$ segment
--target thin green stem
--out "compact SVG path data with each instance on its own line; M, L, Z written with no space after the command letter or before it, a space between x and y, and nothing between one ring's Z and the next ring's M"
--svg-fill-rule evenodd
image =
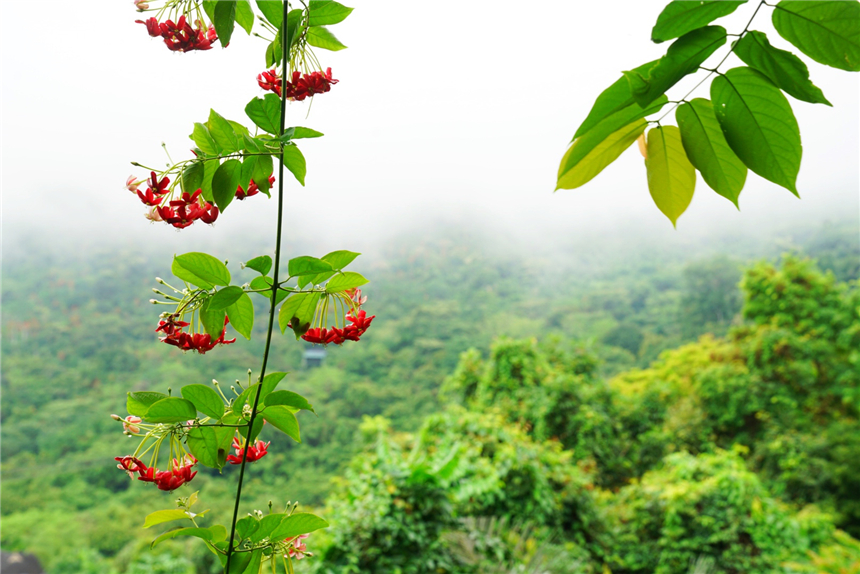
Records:
M264 381L270 349L273 331L278 289L279 284L278 279L281 247L283 212L284 182L284 141L279 141L280 155L279 153L278 203L273 281L271 289L271 300L267 335L259 381ZM251 414L248 423L248 434L246 438L240 470L230 534L230 540L227 550L226 572L230 572L231 558L233 554L236 529L244 476L253 430L253 426L257 412L262 384L257 387ZM285 1L282 22L283 51L282 56L282 78L287 79L287 67L289 51L289 43L287 33L287 27L289 8L289 1ZM281 99L279 139L285 132L286 92L284 90Z

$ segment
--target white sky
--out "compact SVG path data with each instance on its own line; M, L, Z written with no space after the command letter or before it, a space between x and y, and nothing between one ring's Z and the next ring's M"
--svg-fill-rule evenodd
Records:
M327 136L300 144L309 163L306 189L289 180L287 223L291 232L350 239L341 248L360 248L365 236L384 234L440 217L462 223L493 221L511 233L551 241L570 233L619 234L632 225L672 229L650 200L643 161L635 146L584 188L553 193L557 166L571 136L599 93L621 73L663 54L668 45L649 42L650 29L666 0L608 2L559 0L536 3L465 0L451 3L377 0L359 3L349 20L331 29L350 49L335 53L317 50L318 57L341 81L328 93L317 97L306 120L307 104L290 104L288 124L311 126ZM177 242L177 231L162 224L154 226L142 218L143 206L122 187L135 161L151 165L166 161L159 143L166 142L174 159L187 158L193 121L206 121L210 106L227 117L250 125L242 110L249 99L262 93L254 78L263 68L264 42L237 29L229 49L187 54L171 54L158 39L149 39L130 0L74 1L3 1L2 7L2 184L5 249L13 249L17 235L35 235L51 240L71 236L109 243L125 235ZM806 59L812 78L835 107L791 101L801 128L804 152L798 185L803 200L751 173L741 199L741 213L699 181L693 203L669 241L684 242L706 227L751 229L780 220L860 217L858 75L828 68ZM259 196L231 206L213 229L199 224L181 233L193 241L216 237L269 234L276 204ZM766 32L775 46L794 50L772 30L769 7L762 8L752 28ZM742 29L754 7L752 2L718 23L735 33ZM698 79L686 79L672 95L681 96ZM708 97L706 88L693 95Z

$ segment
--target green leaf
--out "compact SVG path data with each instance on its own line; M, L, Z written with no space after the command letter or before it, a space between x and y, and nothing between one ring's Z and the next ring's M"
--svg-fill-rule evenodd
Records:
M201 188L201 194L206 201L214 204L214 199L212 189L212 181L216 172L220 165L220 161L210 160L208 161L204 161L204 176Z
M674 0L664 8L652 30L651 37L652 41L658 43L681 36L711 22L716 19L730 14L747 1L717 0L691 1L684 0Z
M322 261L329 263L334 270L341 270L347 266L361 254L345 250L337 250L329 253L322 257Z
M676 118L686 154L693 166L701 172L705 181L715 192L731 201L737 208L739 194L743 188L747 173L747 168L729 147L714 113L713 106L709 100L697 98L678 107L676 111Z
M223 155L233 153L241 149L240 139L238 139L229 121L210 108L210 114L207 124L209 132Z
M334 268L331 264L320 259L308 256L301 256L289 260L288 265L288 272L290 277L296 277L306 275L313 275L326 271L330 271Z
M256 0L257 7L269 23L276 29L280 29L283 19L283 0Z
M236 16L237 0L219 0L215 6L213 22L217 35L222 47L227 47L230 41L233 32Z
M557 189L573 189L585 184L597 175L635 141L644 130L647 123L641 118L659 111L669 99L662 95L646 110L634 103L606 117L582 136L576 139L565 154L559 167Z
M195 426L189 430L186 436L186 444L192 455L203 465L211 468L222 469L226 463L235 431L234 427L200 426Z
M271 392L264 400L266 407L277 405L282 405L296 409L300 409L315 412L312 406L307 399L296 393L285 390Z
M286 299L279 312L279 325L283 333L289 324L298 338L308 330L316 309L317 304L322 294L318 292L294 294Z
M186 537L188 536L200 538L204 540L211 541L212 539L212 532L207 528L186 527L188 528L180 528L166 532L154 539L151 544L151 548L166 540L178 537Z
M301 127L297 127L289 128L294 130L291 136L291 139L297 139L314 138L321 137L324 135L323 133L309 128Z
M226 266L220 261L214 257L208 254L200 252L191 252L174 257L174 260L177 264L194 275L214 285L223 286L229 285L231 277L230 273Z
M201 384L191 384L181 388L182 397L192 402L196 409L206 415L215 419L219 419L223 416L225 409L224 403L220 395L209 386Z
M283 514L275 513L263 516L260 520L257 530L249 536L251 543L256 543L261 541L270 535L280 524L287 515Z
M259 522L254 516L246 516L239 520L236 525L236 532L237 536L240 541L247 538L259 528Z
M273 174L273 163L271 155L263 155L261 156L257 156L257 162L255 163L255 167L251 175L259 190L269 196L269 190L271 185L268 178Z
M242 293L240 297L231 305L226 310L227 316L234 330L240 334L248 340L250 340L253 327L254 317L254 310L253 303L248 294Z
M304 18L304 10L300 9L293 9L288 13L287 20L287 44L290 48L297 42L300 36L300 27L302 26L302 22Z
M757 31L749 31L735 44L734 53L746 64L762 73L778 87L795 98L802 101L832 105L825 97L820 89L810 81L808 69L804 62L790 52L778 49L771 46L765 34Z
M201 189L202 187L205 172L204 163L202 162L198 161L190 164L182 171L181 176L182 190L190 194L195 193L197 189Z
M316 26L333 25L341 22L349 16L353 9L345 6L333 0L311 0L309 4L309 26Z
M695 169L688 159L682 143L679 129L674 126L664 126L651 129L647 137L647 157L645 161L649 190L656 205L671 221L675 226L679 216L686 210L692 200L696 179Z
M258 127L271 134L278 135L280 128L280 100L276 94L267 94L262 98L254 98L246 105L245 110L246 114Z
M249 0L238 0L236 11L236 21L250 36L254 21L254 13Z
M323 49L334 51L339 51L348 47L342 43L325 27L312 27L308 29L307 36L307 41L309 45Z
M174 257L171 267L171 270L174 275L180 279L191 284L204 289L212 289L213 285L210 283L197 276L181 266Z
M143 417L147 423L172 423L183 422L197 418L197 410L193 403L186 399L175 397L167 397L156 402L149 407Z
M329 279L337 273L337 272L333 270L327 272L316 275L308 275L299 277L297 281L297 286L301 289L310 284L315 285L319 285L325 281Z
M258 272L262 275L267 275L270 270L271 270L273 262L271 256L266 255L253 258L245 263L245 267L252 269Z
M257 391L260 387L260 383L254 383L243 391L233 402L232 407L232 411L235 415L240 416L242 415L246 404L253 408Z
M242 162L242 167L239 179L237 183L245 192L249 189L249 185L252 179L252 176L260 156L252 155L250 156L246 156Z
M156 525L180 519L190 519L185 510L177 509L171 509L165 510L156 511L147 515L145 519L144 528L149 528Z
M779 34L805 54L817 62L836 68L848 71L860 71L860 3L855 0L846 0L829 1L819 0L809 1L793 0L789 1L783 0L776 5L772 17L774 26Z
M266 421L292 438L297 442L300 442L300 434L298 421L293 413L287 406L278 405L266 407L266 408L261 414Z
M213 525L208 528L212 534L212 542L220 542L226 540L228 533L226 528L222 525Z
M213 195L217 207L223 212L235 197L240 180L242 167L240 161L236 159L230 159L220 165L214 175L212 183Z
M293 538L302 534L307 534L323 528L327 528L329 525L326 521L319 517L309 513L294 513L281 521L280 525L271 533L270 539L275 540L280 540Z
M284 146L283 153L284 164L290 172L292 172L298 182L303 186L305 185L305 178L307 169L305 159L299 148L293 145Z
M127 396L127 410L129 414L134 416L143 417L149 407L158 401L169 396L163 393L140 391L138 392L129 392Z
M261 399L263 399L269 395L277 386L280 382L289 373L281 372L274 372L266 375L263 380L261 386Z
M688 74L696 72L701 64L721 46L726 42L726 30L718 26L707 26L685 34L671 45L664 56L646 74L638 71L628 71L623 73L630 83L631 92L636 102L643 108L647 106Z
M576 132L573 139L580 137L611 115L631 105L634 101L627 78L623 76L599 95L588 115ZM660 60L654 60L636 68L633 71L645 74Z
M796 180L801 161L802 151L799 128L788 101L778 88L759 72L744 67L732 69L714 79L711 86L711 97L716 115L729 146L749 169L768 180L784 187L797 195Z
M208 128L202 123L195 123L194 126L193 132L190 137L201 151L207 156L215 156L219 155L220 149L211 134Z
M229 570L225 574L243 574L251 568L252 553L246 552L233 552L229 559Z
M345 272L332 278L326 285L326 293L337 293L349 289L356 288L368 283L369 281L360 274L355 272Z
M333 271L324 272L314 276L303 276L298 279L298 286L300 289L309 284L320 284L334 276L336 271L339 271L347 266L360 254L348 251L343 250L330 253L320 258L332 265Z
M225 324L226 311L222 309L220 310L214 310L209 307L209 302L211 299L205 302L199 309L199 314L200 320L204 327L205 331L213 340L218 338L224 332Z
M214 311L226 309L241 297L244 293L241 287L235 286L229 286L218 291L215 295L210 298L208 305L210 311Z
M209 19L214 22L215 14L214 9L219 0L203 0L202 4L203 8Z
M248 426L238 428L239 434L247 440L254 442L260 433L263 427L264 421L263 417L259 415L255 417L250 439L248 436ZM243 421L247 423L249 421Z

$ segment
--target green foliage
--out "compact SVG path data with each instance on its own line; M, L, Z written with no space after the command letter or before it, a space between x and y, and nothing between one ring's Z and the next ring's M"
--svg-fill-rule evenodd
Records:
M762 1L752 4L750 21L738 34L727 34L724 28L707 24L736 10L746 1L713 0L694 2L672 0L660 14L650 36L655 43L677 38L662 58L623 73L624 77L602 92L576 133L559 166L556 189L574 189L590 181L636 140L649 123L658 127L650 132L646 162L649 190L656 206L675 225L690 203L697 169L712 189L738 206L738 197L745 183L746 168L799 196L796 183L802 156L800 130L784 92L806 102L830 104L819 89L810 80L806 63L790 52L773 47L764 34L749 28L765 4L773 9L773 24L780 35L813 60L845 71L860 71L860 4L857 0L835 1L784 0L773 6ZM673 104L684 145L667 146L667 132L675 128L661 124L668 113L653 119L645 119L661 110L667 92L686 76L703 69L710 73ZM726 42L727 35L739 36L713 69L702 66ZM688 99L710 76L715 76L710 87L712 105L700 98ZM723 71L719 69L734 51L749 66ZM633 100L639 105L639 115L625 112ZM649 142L657 139L656 150Z
M647 473L639 483L623 488L608 507L614 550L609 562L612 572L621 574L632 573L666 574L682 572L701 554L715 558L715 573L740 572L778 573L784 561L806 558L806 553L829 538L832 529L826 516L812 512L796 515L771 498L757 476L748 470L738 455L725 451L717 451L713 454L694 456L680 452L666 458L662 469Z

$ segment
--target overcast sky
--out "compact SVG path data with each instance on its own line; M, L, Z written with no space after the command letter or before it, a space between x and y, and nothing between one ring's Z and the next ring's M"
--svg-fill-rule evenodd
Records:
M858 218L860 135L858 76L810 62L811 77L835 107L791 101L801 128L804 154L798 184L802 200L751 173L740 199L741 213L699 181L692 204L675 231L649 198L642 158L634 147L582 189L553 192L558 163L573 133L600 92L626 70L662 55L668 45L649 42L650 29L665 1L548 1L539 3L467 0L449 3L375 0L359 3L349 20L331 29L350 48L338 53L316 50L320 60L340 81L330 92L316 97L309 117L307 103L291 103L287 123L320 129L327 137L300 143L309 163L306 189L289 180L287 231L345 240L342 248L361 248L367 237L385 235L416 223L449 219L463 225L491 220L514 235L550 242L573 233L619 234L632 225L667 230L668 241L684 242L709 227L745 229L796 219ZM65 242L70 236L109 244L127 236L167 241L269 233L276 204L260 196L232 205L213 228L198 224L179 233L163 224L152 225L142 217L143 205L122 187L128 174L146 175L128 163L164 164L163 140L175 160L188 158L193 121L206 121L210 107L229 118L250 124L242 110L251 98L262 94L254 78L264 67L264 42L237 29L230 48L185 54L170 53L160 40L149 38L130 0L104 0L91 3L41 0L2 2L2 190L4 249L15 249L17 236L26 235ZM794 49L771 29L769 7L762 8L752 28L765 31L777 48ZM719 22L732 32L741 30L755 7L751 3ZM698 78L689 78L671 95L681 96ZM708 97L706 88L693 95Z

